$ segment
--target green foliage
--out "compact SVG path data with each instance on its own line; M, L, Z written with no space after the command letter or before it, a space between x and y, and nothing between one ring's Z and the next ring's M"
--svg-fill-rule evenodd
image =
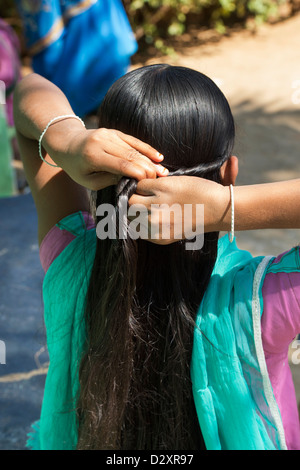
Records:
M139 41L147 45L152 44L157 48L165 52L165 39L172 37L177 37L183 34L191 23L200 27L215 28L221 35L234 24L246 25L247 21L251 18L255 24L280 18L280 5L289 4L294 13L293 5L299 0L131 0L124 0L124 4L131 23Z
M10 18L16 15L16 10L14 2L14 0L1 0L0 5L0 18Z
M258 24L272 20L280 19L281 11L281 6L288 7L291 15L297 13L300 8L300 0L123 0L128 16L141 48L152 45L166 54L171 53L172 49L166 46L167 38L179 38L191 25L200 28L213 28L223 34L235 24L245 26L250 18L253 24ZM21 34L21 24L16 11L14 0L0 0L0 17L7 19L12 26Z

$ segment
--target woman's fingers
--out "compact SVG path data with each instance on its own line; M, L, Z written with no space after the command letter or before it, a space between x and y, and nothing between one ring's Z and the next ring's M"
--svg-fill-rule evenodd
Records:
M116 185L122 177L122 175L114 174L110 172L103 171L99 172L88 175L86 182L84 186L91 190L97 191L110 186Z
M159 177L167 176L169 172L160 162L163 161L163 156L149 145L133 137L127 135L115 130L101 128L97 130L87 130L83 139L76 139L70 153L80 157L81 167L75 175L79 183L85 185L90 188L101 189L108 186L107 181L110 181L109 185L115 184L121 176L135 179L138 181L145 179L155 179ZM73 167L70 170L70 175L74 174ZM107 175L103 176L109 172L112 176L110 179Z
M83 152L85 165L85 174L88 178L96 173L107 172L136 179L139 181L146 178L154 179L158 176L166 176L169 172L160 163L164 157L149 145L133 137L127 135L115 130L101 128L97 130L88 130Z
M153 204L156 199L155 190L155 186L156 188L158 180L146 179L142 179L144 180L139 181L135 193L131 197L128 202L129 206L136 205L146 206L148 209Z
M116 157L129 162L135 162L146 169L149 172L154 172L162 176L166 174L167 170L163 171L163 166L159 164L163 161L163 156L149 145L134 137L125 134L119 131L107 129L99 129L92 135L92 139L98 143L97 147L102 149L101 162L105 154Z
M138 195L147 196L156 194L159 189L161 185L161 180L155 180L157 181L149 180L141 180L137 185L136 192Z
M158 176L165 176L169 173L162 165L158 164L153 164L149 159L142 160L138 158L127 159L115 157L114 155L104 154L101 159L101 166L98 170L97 164L97 160L93 165L93 171L89 171L89 175L98 173L101 176L102 171L111 173L117 175L127 176L127 177L136 179L139 181L147 178L154 179Z
M146 156L142 154L136 149L124 147L119 145L111 145L107 153L108 157L117 157L119 160L118 164L121 166L121 170L125 167L131 168L131 164L130 166L129 163L133 163L134 165L138 165L146 170L147 172L146 178L155 178L156 175L161 176L165 176L168 174L168 170L160 163L153 161ZM108 165L116 163L112 160L108 159L107 161ZM104 158L103 161L104 164Z
M160 197L163 193L168 192L170 185L174 177L170 177L166 179L165 178L151 179L144 179L138 182L135 196L139 199L143 200L143 197L147 197L152 196L152 199L158 204ZM167 176L168 172L164 175Z
M160 162L164 159L163 155L156 150L148 144L147 144L132 136L130 136L119 131L116 131L118 137L124 142L128 145L128 149L132 148L136 150L142 155L147 157L156 162Z

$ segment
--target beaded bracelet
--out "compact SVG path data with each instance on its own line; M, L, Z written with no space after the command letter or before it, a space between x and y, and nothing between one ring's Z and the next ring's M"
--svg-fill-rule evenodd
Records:
M60 119L71 118L73 118L79 120L85 128L85 125L82 119L75 115L69 114L71 115L66 115L58 116L49 121L49 122L43 131L39 139L39 155L42 160L50 166L60 168L58 165L55 165L48 162L43 158L42 153L42 140L45 134L52 123Z
M234 197L233 186L234 185L230 184L230 188L231 202L231 231L229 237L230 242L232 243L234 239Z

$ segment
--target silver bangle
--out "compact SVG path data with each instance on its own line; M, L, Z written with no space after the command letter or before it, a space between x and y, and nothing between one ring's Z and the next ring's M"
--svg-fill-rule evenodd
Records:
M39 139L39 155L42 160L50 166L60 168L58 165L55 165L48 162L43 158L42 153L42 140L45 134L52 123L58 120L68 118L73 118L79 120L85 128L85 125L82 119L79 117L75 115L69 114L71 115L64 115L58 116L50 120L43 131Z
M230 188L231 204L231 231L229 235L229 239L231 243L233 242L234 238L234 202L234 197L233 186L234 185L230 184Z

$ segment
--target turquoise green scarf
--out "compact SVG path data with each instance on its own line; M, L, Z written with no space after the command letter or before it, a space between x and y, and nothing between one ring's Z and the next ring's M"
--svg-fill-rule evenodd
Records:
M274 397L266 366L261 336L261 315L263 310L262 285L271 258L253 257L247 252L238 249L235 242L230 243L227 235L219 240L218 257L209 285L197 314L191 369L194 398L199 421L207 449L253 450L268 449L286 449L283 427L279 410Z
M235 243L229 243L227 235L219 240L218 258L207 290L200 307L197 316L191 367L194 398L199 421L207 449L286 449L281 419L266 370L260 332L260 317L262 310L261 286L269 259L253 258L249 253L238 249ZM33 449L58 450L71 450L76 448L77 440L76 415L74 410L79 389L78 370L85 339L84 312L85 297L95 253L96 241L95 230L86 231L81 212L65 218L58 226L67 229L77 236L52 263L46 274L43 286L44 312L50 363L46 381L40 420L34 424L27 445Z

